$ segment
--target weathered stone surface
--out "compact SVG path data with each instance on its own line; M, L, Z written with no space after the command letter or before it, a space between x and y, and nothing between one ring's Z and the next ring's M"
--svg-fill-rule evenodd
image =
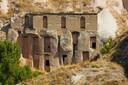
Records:
M6 33L2 31L0 31L0 40L6 40Z
M81 30L80 35L78 39L78 50L81 51L89 51L89 50L90 44L89 46L90 42L90 36L88 32L86 31L82 31Z
M80 34L79 38L78 39L78 46L77 59L76 58L77 62L79 62L83 61L83 51L89 51L90 45L90 37L89 33L85 31L81 31Z
M63 33L60 37L60 46L61 50L60 55L62 61L61 61L64 65L64 61L66 65L67 64L71 64L72 63L73 49L73 44L72 35L70 31L66 29L62 31L64 32ZM65 55L66 59L66 61L64 58Z
M100 56L98 52L99 51L93 50L95 49L90 48L90 60L93 60L91 61L96 60L99 58L100 58Z
M15 16L11 18L11 26L13 29L22 31L23 29L23 18L18 16L19 15L15 15Z
M52 56L49 58L50 62L50 70L54 70L58 68L60 66L59 62L59 58L56 56Z
M64 29L63 34L60 38L60 46L62 47L63 51L71 52L73 49L72 45L73 47L72 42L73 44L72 36L71 32L69 30L65 30Z
M8 34L8 40L15 42L17 41L18 36L18 32L17 31L13 29L9 29Z
M52 29L54 30L51 29L49 29L45 31L43 35L45 36L49 36L51 39L50 44L51 42L51 50L52 56L55 56L56 52L57 54L58 44L58 39L57 30Z

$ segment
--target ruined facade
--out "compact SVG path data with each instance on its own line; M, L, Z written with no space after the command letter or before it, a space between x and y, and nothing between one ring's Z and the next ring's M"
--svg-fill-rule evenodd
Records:
M57 68L63 65L67 65L74 64L90 60L99 55L100 43L99 37L97 33L97 13L30 13L25 15L24 20L23 28L18 31L19 35L18 37L18 41L20 45L22 50L22 54L23 58L27 59L27 64L31 65L34 68L41 70L49 71ZM16 29L16 28L21 25L14 26L15 24L11 25Z

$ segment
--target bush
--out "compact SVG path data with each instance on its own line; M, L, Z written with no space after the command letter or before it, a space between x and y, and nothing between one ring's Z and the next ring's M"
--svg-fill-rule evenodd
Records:
M41 74L40 72L36 71L32 73L34 74L31 76L36 77Z
M0 84L4 85L6 84L13 85L26 80L32 78L33 74L30 67L28 66L20 67L19 64L20 55L21 53L20 48L18 44L7 41L0 41Z
M107 54L110 53L110 52L113 47L113 41L111 37L109 40L108 38L108 40L103 46L101 50L102 55L103 54Z
M19 65L18 67L20 55L20 49L18 45L19 44L8 42L10 41L0 41L0 82L3 84L12 84L16 82L15 79L15 77L18 73Z

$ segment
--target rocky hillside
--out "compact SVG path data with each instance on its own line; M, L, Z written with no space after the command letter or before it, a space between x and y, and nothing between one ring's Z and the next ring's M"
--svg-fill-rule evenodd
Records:
M37 78L30 80L24 83L24 85L128 85L128 83L126 77L125 78L123 70L119 65L109 62L108 62L104 60L99 60L95 62L90 62L82 63L78 65L74 65L70 66L62 67L59 69L53 71L49 73L45 73L41 75Z
M128 31L126 31L123 33L114 40L113 44L114 46L110 53L110 57L109 57L113 63L114 62L115 62L121 65L124 69L125 74L128 78Z
M15 15L18 15L20 17L27 13L28 12L95 12L100 11L98 15L98 32L101 39L105 40L111 37L115 38L117 34L121 34L119 33L123 31L124 25L127 25L128 23L128 19L127 21L125 16L127 15L127 14L124 9L125 6L125 9L127 5L123 4L127 1L123 0L88 0L1 0L2 2L0 3L1 7L0 11L0 27L2 27L1 24L5 24L9 18L10 20L11 16L13 18L15 18Z
M128 43L128 30L117 36L115 40L114 38L113 45L113 47L108 56L106 57L110 60L100 59L97 61L87 62L75 65L62 67L49 73L44 73L37 78L31 79L33 80L29 80L23 83L26 85L60 85L128 85L128 79L127 81L128 75Z
M123 12L125 11L123 5L122 0L45 0L49 2L41 2L37 0L0 0L4 2L2 4L1 10L5 10L0 12L0 28L2 28L5 23L11 18L15 18L15 14L18 17L22 17L25 13L30 12L96 12L100 10L99 14L98 15L98 32L102 40L107 39L110 37L116 38L113 43L114 43L114 47L111 51L109 59L113 62L103 60L99 60L94 62L88 62L70 66L62 67L49 73L44 73L37 78L28 81L23 84L28 85L128 85L126 76L128 76L128 54L127 49L128 51L128 44L127 46L128 40L128 35L127 26L128 22L127 18L128 16L127 12ZM15 29L12 29L9 33L11 37L16 37L18 33ZM0 38L4 38L6 34L0 31ZM84 3L80 3L79 1L84 1ZM123 0L126 1L128 0ZM126 4L125 7L127 6ZM16 40L18 39L13 39Z

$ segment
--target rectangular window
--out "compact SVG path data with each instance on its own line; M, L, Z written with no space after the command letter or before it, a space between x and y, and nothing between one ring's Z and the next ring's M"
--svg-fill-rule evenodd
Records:
M87 51L83 51L83 61L89 60L89 52Z
M67 63L67 55L63 55L62 58L63 56L63 64L66 65Z
M72 32L73 44L78 44L78 40L80 33L78 32Z
M64 17L61 17L61 28L66 28L66 17L62 16Z
M45 62L44 60L44 65L45 71L49 72L50 70L50 64L49 55L46 54L44 58Z
M45 60L45 70L48 72L50 72L50 64L49 60Z
M44 37L44 52L51 52L50 39L50 37Z
M49 60L46 60L45 64L46 66L50 66L50 64Z
M25 28L29 28L33 29L33 16L27 15L25 17Z
M91 48L96 49L96 37L95 36L90 38Z
M80 20L80 27L81 29L85 29L85 17L81 17Z
M43 27L46 28L48 27L48 21L47 16L43 16Z

